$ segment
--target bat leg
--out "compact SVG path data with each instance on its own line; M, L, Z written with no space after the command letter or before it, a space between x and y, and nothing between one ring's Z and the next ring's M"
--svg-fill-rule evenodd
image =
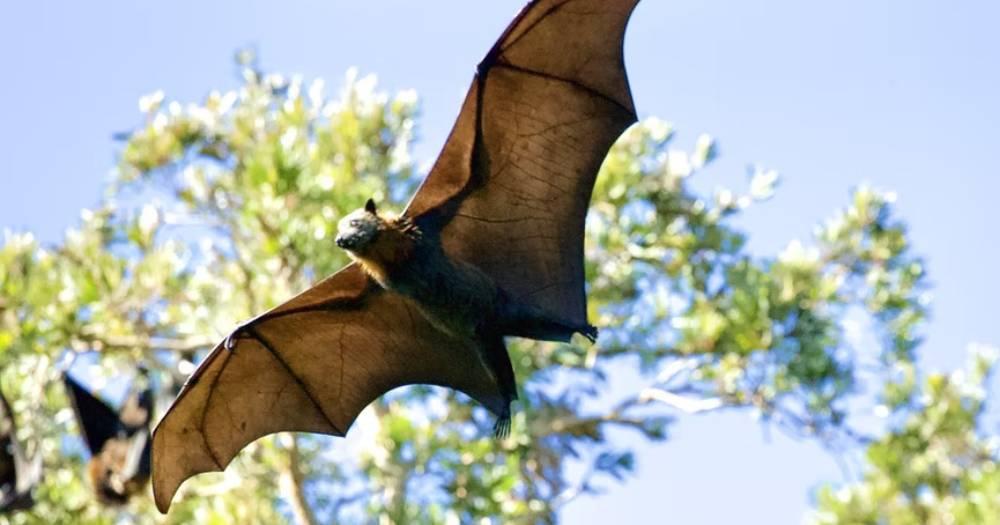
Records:
M581 324L567 322L536 307L511 301L507 301L500 323L501 328L504 335L514 336L546 341L569 342L574 333L578 333L595 343L598 336L598 330L595 326L585 323Z
M518 397L517 393L516 380L511 362L502 335L493 333L484 336L484 356L486 362L496 376L504 401L504 406L499 414L493 429L496 438L503 439L509 435L511 424L511 418L510 403Z

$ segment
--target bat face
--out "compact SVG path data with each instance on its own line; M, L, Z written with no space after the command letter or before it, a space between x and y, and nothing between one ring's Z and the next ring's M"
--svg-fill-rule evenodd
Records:
M95 493L102 503L112 505L124 505L130 497L144 486L147 477L140 475L128 478L122 473L127 469L128 457L132 444L126 439L114 439L107 442L100 454L93 457L88 465L88 475Z
M356 253L363 253L376 239L380 230L381 219L377 216L374 202L370 198L365 207L354 211L341 219L338 224L338 233L335 241L338 247Z
M127 497L124 484L119 477L115 475L115 471L113 463L114 459L104 454L91 459L88 465L88 474L94 491L101 503L118 505L123 504L127 501Z

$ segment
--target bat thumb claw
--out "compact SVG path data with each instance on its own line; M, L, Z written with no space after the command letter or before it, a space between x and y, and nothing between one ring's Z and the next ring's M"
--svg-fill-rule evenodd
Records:
M235 347L238 339L245 336L244 329L249 325L251 321L249 321L242 324L238 327L225 339L224 343L224 347L228 350L232 351Z
M226 340L222 342L222 346L227 350L231 350L236 347L236 340L242 337L247 337L247 329L251 327L256 320L261 318L262 316L257 317L244 321L232 331L226 339ZM250 329L252 335L252 328L251 330Z
M592 325L587 324L583 330L579 333L585 337L592 343L596 343L599 333L598 328Z

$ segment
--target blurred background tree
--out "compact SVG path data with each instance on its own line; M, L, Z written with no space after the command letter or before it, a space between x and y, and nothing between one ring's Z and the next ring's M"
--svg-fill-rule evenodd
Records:
M975 346L968 371L929 375L899 424L867 448L866 457L869 467L858 481L837 489L826 487L818 494L818 507L809 519L812 524L860 523L942 524L1000 524L1000 472L997 461L997 435L982 435L983 415L986 411L987 381L998 357L996 349Z
M613 438L618 427L661 441L678 415L726 409L741 409L790 434L816 440L837 455L864 451L868 464L852 485L819 491L816 523L986 523L1000 514L997 440L984 431L985 380L993 363L990 351L979 351L970 374L924 376L916 369L916 351L927 312L925 267L910 247L905 225L892 214L893 195L863 187L807 241L793 241L776 257L752 257L745 249L746 234L732 227L731 218L775 192L777 173L753 167L746 190L699 195L688 181L717 155L714 139L703 135L690 153L671 148L672 128L655 118L640 122L619 139L599 175L586 228L590 318L603 329L597 346L518 341L510 347L522 390L510 440L493 440L491 416L462 395L429 386L397 390L365 410L346 440L302 434L266 437L246 449L223 474L201 476L184 486L168 517L160 517L146 497L114 510L97 506L83 480L83 452L58 375L68 366L112 398L143 363L158 383L160 415L201 356L239 322L280 302L348 262L332 241L336 219L372 197L400 211L422 176L409 154L418 110L415 93L380 93L373 78L350 72L337 97L327 97L322 83L260 72L249 53L237 57L244 85L232 92L212 92L200 103L182 104L155 93L140 100L144 123L125 138L116 175L97 209L83 211L80 224L57 246L41 246L27 233L6 233L0 256L0 388L11 398L28 455L42 455L45 473L33 510L0 517L0 523L188 523L378 523L557 522L559 507L610 482L624 482L637 460ZM860 325L873 344L859 345L853 333Z

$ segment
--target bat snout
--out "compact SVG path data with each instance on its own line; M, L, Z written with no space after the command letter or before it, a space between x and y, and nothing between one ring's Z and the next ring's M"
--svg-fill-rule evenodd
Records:
M335 242L337 246L343 249L349 249L353 247L354 243L350 237L338 235L335 239Z

